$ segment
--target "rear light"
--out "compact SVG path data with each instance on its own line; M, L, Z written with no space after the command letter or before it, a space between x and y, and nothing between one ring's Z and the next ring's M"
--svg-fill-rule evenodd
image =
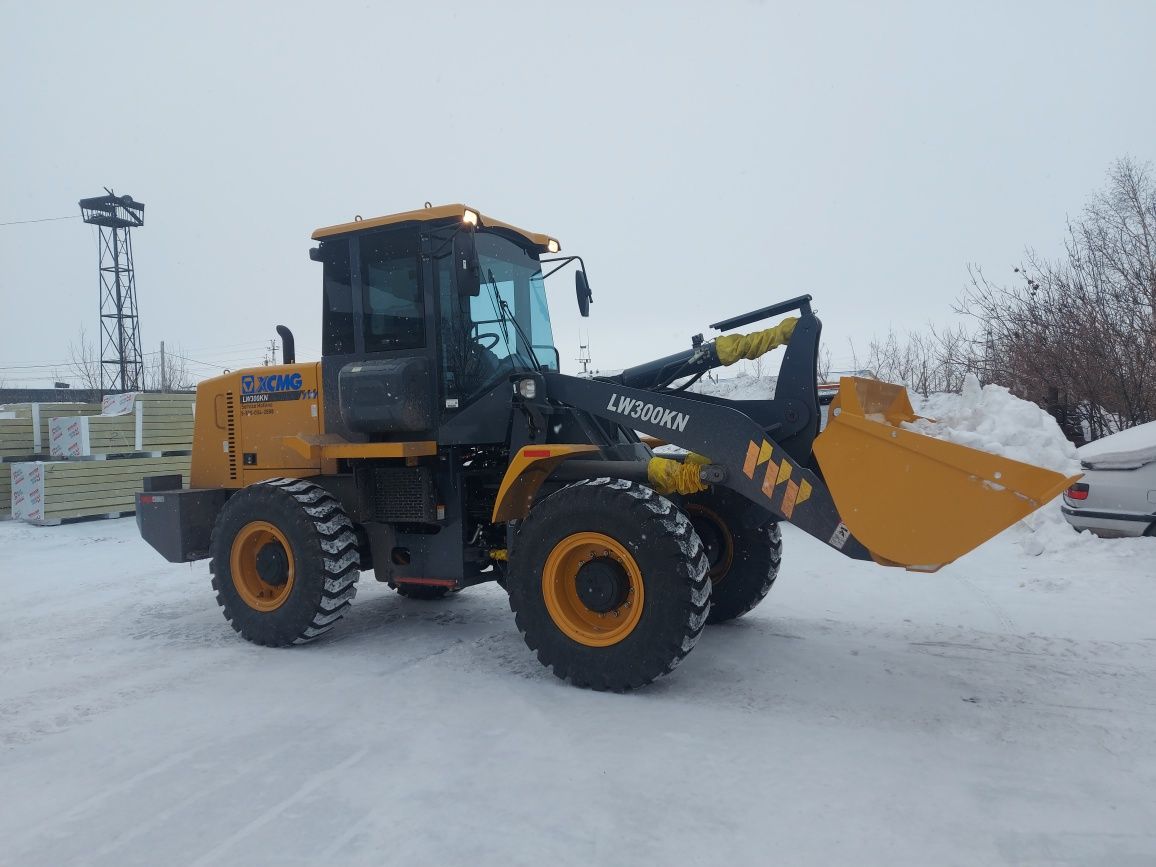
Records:
M1071 500L1077 500L1082 501L1088 498L1090 485L1086 483L1076 483L1069 487L1065 493L1066 497Z

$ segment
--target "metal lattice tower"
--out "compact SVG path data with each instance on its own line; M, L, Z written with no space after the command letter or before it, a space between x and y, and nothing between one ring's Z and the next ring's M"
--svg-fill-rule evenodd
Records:
M143 226L143 203L136 202L129 196L116 196L111 189L105 188L107 195L79 200L83 222L99 226L100 321L101 325L100 358L101 388L116 391L135 391L143 386L143 363L137 309L130 229Z

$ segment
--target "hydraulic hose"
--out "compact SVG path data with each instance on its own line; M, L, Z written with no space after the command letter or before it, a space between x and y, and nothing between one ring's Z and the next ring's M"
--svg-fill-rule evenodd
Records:
M798 317L788 317L773 327L746 335L738 334L724 335L688 350L626 369L610 379L630 387L647 389L667 386L676 379L702 374L714 368L731 365L742 359L753 360L788 342L798 321Z

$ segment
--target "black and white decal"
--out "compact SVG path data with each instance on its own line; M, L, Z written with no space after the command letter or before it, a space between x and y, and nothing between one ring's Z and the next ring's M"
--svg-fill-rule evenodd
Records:
M666 408L658 405L627 397L620 397L615 393L610 398L607 407L608 411L615 412L631 418L649 422L677 431L684 431L690 419L689 414Z

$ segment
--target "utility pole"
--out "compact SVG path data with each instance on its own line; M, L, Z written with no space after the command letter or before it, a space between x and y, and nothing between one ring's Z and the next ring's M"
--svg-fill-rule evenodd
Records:
M163 392L169 390L166 373L166 368L165 345L163 339L160 343L160 383L159 390Z
M270 366L275 363L278 349L277 341L274 339L270 339L266 351L263 363L266 366Z

